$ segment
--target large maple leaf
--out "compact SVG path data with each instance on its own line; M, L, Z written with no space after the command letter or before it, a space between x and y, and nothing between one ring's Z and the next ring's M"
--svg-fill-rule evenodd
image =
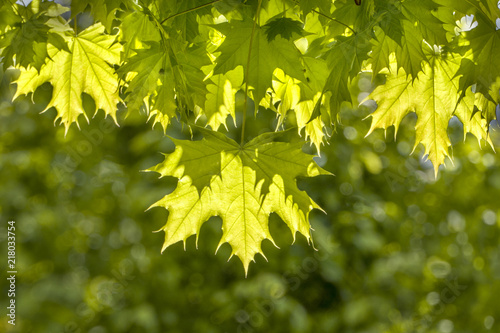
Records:
M311 236L308 217L311 210L320 207L303 191L299 190L296 183L296 177L312 177L329 173L316 165L311 156L301 152L302 143L271 142L273 138L280 134L263 134L242 146L220 133L200 128L205 138L196 142L173 139L177 147L173 153L166 155L165 161L148 170L158 172L162 176L173 176L179 179L176 189L152 206L160 206L169 210L169 215L166 225L161 229L166 233L163 249L179 241L185 242L189 236L199 233L202 224L212 216L221 216L223 234L218 247L227 242L232 246L232 255L239 256L247 273L249 264L257 253L262 253L261 244L264 239L268 239L275 244L268 228L269 213L276 212L291 229L294 239L296 232L300 232L309 240Z
M14 99L21 95L34 92L38 86L46 82L50 82L54 88L52 98L45 110L54 107L57 111L57 117L65 127L67 131L72 123L78 124L80 114L87 118L83 108L82 99L82 93L87 93L94 99L97 110L102 109L106 115L110 115L116 122L116 115L117 105L121 100L118 94L118 78L112 66L120 64L120 54L122 46L115 42L116 37L104 33L104 27L98 23L89 27L77 35L65 36L67 45L70 52L58 49L50 44L46 47L50 57L39 72L34 68L21 69L21 73L17 81L17 89Z
M204 112L207 118L207 124L214 130L218 130L220 125L224 125L227 131L226 120L229 114L232 116L235 127L236 125L236 117L235 94L242 84L243 78L243 74L240 67L225 74L221 74L210 77L210 82L207 86L208 92Z

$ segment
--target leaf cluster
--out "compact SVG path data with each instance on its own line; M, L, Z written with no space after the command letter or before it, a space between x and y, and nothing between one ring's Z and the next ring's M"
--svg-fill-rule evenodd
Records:
M451 143L447 133L449 120L456 116L463 125L464 136L469 133L490 144L489 127L500 101L500 10L496 0L470 0L457 3L450 0L335 0L213 0L138 0L75 0L67 8L51 1L36 0L27 5L5 1L0 6L0 48L4 68L14 66L20 70L15 97L34 92L42 83L51 82L54 96L46 109L53 107L66 130L82 116L88 120L81 94L87 94L95 101L95 111L102 110L115 120L119 104L126 105L129 113L145 112L154 125L159 123L165 132L175 118L189 126L193 123L203 127L205 141L189 143L176 142L179 148L154 170L180 179L177 189L158 204L170 209L166 245L198 232L200 224L213 215L223 216L225 231L223 240L229 242L246 267L254 254L260 252L261 239L269 238L264 215L289 204L292 211L299 210L304 219L281 216L293 232L298 230L308 237L308 213L313 206L296 204L296 200L308 201L293 190L296 175L313 175L303 170L286 175L303 157L298 145L291 152L288 146L270 142L249 147L244 133L247 110L276 113L278 132L285 126L296 128L319 151L338 122L340 110L347 105L356 106L359 97L352 95L352 87L363 73L371 73L375 81L382 77L383 82L367 97L377 103L369 132L394 126L397 130L403 118L413 112L417 114L415 148L421 143L436 172L450 154ZM275 156L287 153L284 169L272 171L273 162L266 169L271 175L262 175L259 169L270 146ZM241 118L241 143L231 142L217 130L228 127L230 115L235 126L239 114ZM188 203L204 212L193 220L172 213L186 208L179 197L189 195ZM235 211L252 212L253 217L233 218L234 211L223 212L221 207L239 202ZM233 224L240 228L248 226L236 243L226 234ZM241 208L247 197L256 200L254 208ZM204 186L195 185L197 171L204 173ZM250 237L253 242L241 251L241 242ZM280 197L270 189L274 186L284 189ZM199 159L188 159L197 151L204 153ZM227 165L232 171L239 170L241 174L228 176ZM199 206L205 201L215 203L208 208ZM214 155L206 156L210 144ZM177 222L180 229L170 231ZM90 18L91 24L85 24L84 18Z

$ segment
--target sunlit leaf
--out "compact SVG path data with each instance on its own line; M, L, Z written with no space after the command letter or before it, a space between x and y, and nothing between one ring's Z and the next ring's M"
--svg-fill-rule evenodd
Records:
M316 165L311 156L301 152L302 143L293 144L280 142L269 142L274 135L264 134L241 146L221 133L205 130L201 130L205 138L201 141L188 141L174 140L177 149L173 153L166 156L165 161L148 170L157 172L164 176L173 176L179 179L178 184L175 190L153 205L164 207L169 210L168 221L162 229L165 233L165 241L163 249L179 241L186 241L188 237L198 233L203 223L211 216L221 216L223 234L218 247L227 242L232 246L232 255L240 257L246 272L256 253L262 253L261 244L265 238L274 243L268 227L269 214L274 211L280 216L290 229L294 237L297 231L310 240L309 212L319 206L303 191L299 190L296 184L296 177L313 177L328 173Z

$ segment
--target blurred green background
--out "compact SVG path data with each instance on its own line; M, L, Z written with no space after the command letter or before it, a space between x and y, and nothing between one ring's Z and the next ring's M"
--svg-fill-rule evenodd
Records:
M17 256L17 324L13 331L5 315L8 285L4 277L0 283L2 292L0 331L27 332L101 333L118 332L500 332L500 231L500 160L490 147L480 149L476 139L468 136L464 144L461 123L452 119L450 133L454 146L454 162L441 169L436 180L430 163L421 161L421 146L412 155L415 117L406 117L395 142L392 127L386 135L380 130L364 139L371 120L362 120L375 108L369 101L356 109L345 108L340 115L341 122L316 162L336 175L299 180L299 184L326 212L315 211L310 215L316 251L300 236L293 246L290 232L274 213L271 217L271 232L281 250L266 241L263 247L268 261L259 255L245 279L241 263L235 258L227 262L230 250L226 243L216 256L214 252L221 235L221 221L214 217L202 226L198 251L193 236L189 239L186 252L180 242L160 254L164 233L152 233L165 223L169 212L160 208L144 211L153 203L174 189L176 179L158 179L156 174L140 172L163 160L161 152L172 152L175 146L159 127L152 129L145 114L121 112L120 128L100 112L88 124L81 119L81 132L74 125L64 137L64 127L54 126L55 110L41 114L51 95L51 85L45 84L32 96L10 102L15 85L9 84L17 72L10 70L1 74L0 127L0 244L3 263L7 261L7 221L16 220ZM261 111L255 120L247 122L249 136L274 128L277 118L269 111ZM369 78L360 78L355 93L361 101L373 87ZM190 139L189 132L176 122L167 133L173 137ZM499 126L492 122L493 141L500 147ZM230 127L230 136L237 137L239 131ZM86 102L90 110L93 106L90 97ZM304 151L316 152L305 144Z

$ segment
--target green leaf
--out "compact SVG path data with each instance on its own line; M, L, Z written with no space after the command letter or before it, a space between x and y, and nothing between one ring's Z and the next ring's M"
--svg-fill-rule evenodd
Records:
M129 58L127 63L118 71L128 83L126 102L130 111L137 110L145 103L151 119L154 115L154 124L160 123L165 131L170 123L170 119L176 116L176 110L185 115L190 111L200 110L205 105L207 90L204 80L206 76L200 68L207 66L210 62L205 49L195 45L188 47L184 43L174 40L168 40L160 42L144 42L143 46L148 48L135 50L135 55Z
M203 22L205 24L213 24L213 18L211 14L211 6L205 6L203 5L212 2L210 1L189 0L179 1L162 0L159 7L161 8L157 14L161 19L171 18L164 22L166 24L174 28L183 38L185 40L189 42L196 42L200 35L200 17L210 17L211 21ZM194 8L199 8L195 10L191 10Z
M2 1L0 4L0 34L4 32L7 28L13 26L21 21L21 17L14 11L14 6L10 3L6 1Z
M14 99L21 95L34 92L36 88L45 82L50 82L54 88L52 98L45 110L55 106L57 113L56 120L60 119L67 132L72 123L78 124L78 119L81 114L88 120L82 105L82 93L87 93L94 99L97 110L101 109L116 121L117 104L121 101L118 92L118 79L111 65L119 65L122 46L114 41L116 37L104 34L104 27L98 23L86 29L76 36L66 37L67 46L71 52L57 49L49 44L48 53L50 57L38 73L36 69L21 69L21 73L17 81L17 90Z
M402 24L404 34L402 41L402 46L397 48L396 52L398 67L404 69L404 71L414 79L418 76L422 69L422 63L426 61L426 57L423 51L422 45L423 43L423 38L421 34L410 21L404 20Z
M498 5L498 1L492 0L471 0L466 1L444 0L432 0L441 6L443 6L446 10L460 13L463 15L473 15L477 19L484 21L488 21L494 25L496 24L496 19L500 17L500 9Z
M62 36L63 31L56 31L57 21L53 18L68 11L67 8L55 3L49 2L43 2L37 12L33 12L32 3L25 9L26 13L18 22L12 22L10 28L4 35L0 34L0 49L4 50L0 53L3 58L4 68L15 65L27 68L31 66L40 70L48 56L47 49L47 45L50 44L58 49L64 49L69 52Z
M337 23L341 22L346 25L353 28L356 32L364 32L372 23L372 18L374 14L374 0L362 0L360 5L357 5L354 0L337 0L334 4L335 9L332 15L339 22L331 21L328 24L344 31L346 27Z
M375 5L378 14L377 19L379 23L379 27L383 30L384 34L386 35L400 45L402 45L403 31L402 25L402 21L406 20L404 16L401 12L396 6L397 3L393 3L392 1L376 0Z
M281 127L289 110L294 110L299 136L305 127L305 139L311 141L315 146L319 154L321 144L323 144L325 135L323 130L324 124L322 120L319 116L327 103L326 101L331 94L325 95L317 91L313 87L321 88L325 85L326 75L328 71L325 62L317 59L305 57L303 62L306 69L307 85L286 75L281 71L275 71L275 80L273 80L273 102L279 102L276 111L279 116L277 129ZM329 110L323 110L323 113L329 113ZM313 115L317 109L318 115ZM316 91L316 95L311 94Z
M229 115L231 115L236 127L235 100L235 95L242 85L243 79L242 67L237 69L230 71L224 75L223 74L215 75L210 78L211 83L207 85L208 94L206 99L204 113L207 118L207 123L213 130L217 131L220 125L224 125L227 131L226 120Z
M324 109L325 101L327 95L322 95L318 93L313 100L300 101L295 108L299 134L304 127L305 129L305 139L310 140L312 144L314 144L319 155L321 145L323 144L325 139L324 124L321 117L314 115L316 108ZM329 113L328 109L322 112Z
M71 1L71 17L74 18L78 14L84 12L89 5L90 7L90 14L94 17L96 22L101 22L108 32L110 32L112 28L114 18L115 20L116 11L120 10L121 6L124 5L130 4L130 0L108 0L104 1L100 0L80 0L76 1Z
M36 63L36 68L39 70L44 61L47 56L46 49L46 45L48 37L49 28L45 23L48 19L42 15L37 17L33 17L9 30L0 41L0 48L4 48L2 55L4 58L4 64L5 68L14 65L14 58L15 60L15 64L26 68L27 67ZM43 44L42 50L36 47L41 44ZM41 59L41 61L36 61L37 59Z
M273 41L278 35L285 39L290 40L297 39L304 36L303 26L302 22L285 17L279 17L268 21L264 27L267 38L269 42Z
M141 12L132 12L123 18L123 20L120 31L120 40L125 42L124 49L124 57L128 59L131 50L134 50L143 48L145 43L153 41L159 42L161 38L160 34L155 25L148 16Z
M224 135L217 132L200 129L204 136L203 140L194 142L173 139L177 149L171 154L166 155L165 161L148 170L160 173L161 177L173 176L179 179L176 189L151 207L160 206L169 210L169 216L166 224L161 230L165 231L165 242L162 250L179 241L185 242L189 236L196 234L197 238L202 224L212 216L221 216L223 234L218 247L227 242L232 248L232 255L239 256L247 273L249 264L257 253L262 253L261 244L265 238L274 243L268 227L269 213L276 212L290 228L295 240L295 235L298 231L310 240L310 227L308 217L311 210L320 207L303 191L299 190L296 184L297 177L312 177L329 173L317 166L310 155L301 152L302 143L269 142L274 135L264 134L241 146Z
M410 112L415 112L417 115L415 147L422 142L429 160L433 163L436 175L439 167L443 162L448 153L448 149L451 144L447 133L448 123L454 112L464 124L464 129L474 134L479 138L491 142L487 133L487 123L473 115L474 104L469 95L466 99L459 100L459 79L456 75L459 68L459 56L441 53L439 49L427 50L429 63L425 65L423 70L415 81L406 78L406 74L401 68L398 72L393 61L386 84L377 87L368 97L374 99L378 105L377 110L371 115L373 119L371 127L367 135L377 128L387 129L391 125L395 125L396 131L404 116Z
M432 45L442 45L447 44L446 31L443 27L443 22L438 19L434 14L438 10L438 5L432 0L406 0L401 2L401 11L406 18L412 23L414 29L418 29L425 40Z
M300 88L297 81L284 73L284 72L278 69L275 73L275 78L273 81L273 89L274 93L273 100L274 103L279 102L276 112L279 114L277 128L281 127L281 126L288 111L294 109L297 105L301 97Z
M375 33L375 38L370 42L373 44L372 51L370 57L371 57L372 69L374 74L378 74L381 70L385 68L390 69L390 55L395 52L398 46L394 40L393 40L387 35L384 32L380 27L375 27L374 31Z
M171 86L169 86L171 81L162 81L157 87L157 95L152 98L151 106L147 108L149 113L148 121L153 118L153 128L156 124L160 124L165 132L168 126L171 122L171 119L177 116L176 109L177 111L177 106L175 98L175 93ZM174 77L166 71L164 75L165 78Z
M490 87L500 76L500 32L493 23L480 20L478 26L470 31L465 33L465 37L470 43L470 48L472 52L472 59L475 65L473 70L470 70L466 75L472 76L472 80L478 84L478 90L487 95ZM492 98L497 97L496 102L500 104L500 100L497 93L492 95Z
M473 96L473 104L481 113L481 117L485 119L488 124L496 117L496 105L500 103L500 76L495 76L494 72L487 78L478 74L479 66L477 65L471 60L472 56L468 53L461 59L460 68L455 75L460 77L459 85L460 99L465 98L466 94ZM475 92L473 95L468 92L473 89Z
M326 14L330 14L331 6L331 1L327 0L301 0L300 3L300 8L302 9L304 16L308 14L312 11L316 9L318 9L322 12Z
M224 0L214 3L214 7L222 14L227 17L230 13L231 12L241 7L243 2L243 0Z
M254 25L254 21L233 21L229 23L224 23L212 26L226 36L225 40L217 50L221 54L215 59L216 65L213 74L223 74L239 66L243 67L245 74L248 70L248 75L245 80L252 89L256 109L264 96L267 89L271 87L272 81L272 76L276 68L282 69L286 74L291 76L300 80L304 80L304 77L300 60L301 55L292 42L277 36L273 41L268 42L265 32L258 25L253 29ZM250 44L253 46L250 51Z
M176 83L177 99L180 99L184 105L192 111L198 108L203 108L206 101L206 96L208 92L206 86L207 82L205 82L206 74L202 71L202 67L213 66L207 54L204 42L201 44L184 45L173 48L175 55L175 60L178 66L173 66Z
M127 63L120 68L118 73L122 75L128 83L127 92L130 92L125 99L126 104L130 110L138 110L143 104L145 99L149 99L149 97L155 93L159 83L160 77L169 70L166 65L166 58L165 54L161 49L160 44L155 42L144 43L148 48L135 50L136 54L128 59ZM127 79L127 76L134 77L131 79ZM170 78L172 77L170 69Z
M327 108L323 108L324 112L320 112L321 108L315 107L313 114L310 116L314 119L321 115L330 120L335 119L340 111L343 102L352 103L351 92L350 94L349 86L352 78L356 77L364 66L364 62L369 59L371 33L368 29L362 32L348 36L337 36L336 40L324 56L327 62L329 73L324 86L321 92L322 95L329 93L330 99L330 106ZM316 96L317 94L313 91L311 95Z
M483 117L481 112L476 112L476 96L472 91L470 87L466 92L465 96L461 100L456 109L454 113L463 124L464 128L464 141L465 141L467 133L471 133L478 139L480 147L483 139L484 140L489 143L492 148L493 144L490 137L488 127L489 121Z
M304 73L306 80L300 83L302 96L303 99L312 100L316 96L318 92L322 92L325 88L326 81L328 77L329 73L328 65L326 61L322 59L309 57L304 57L303 60L304 69Z

